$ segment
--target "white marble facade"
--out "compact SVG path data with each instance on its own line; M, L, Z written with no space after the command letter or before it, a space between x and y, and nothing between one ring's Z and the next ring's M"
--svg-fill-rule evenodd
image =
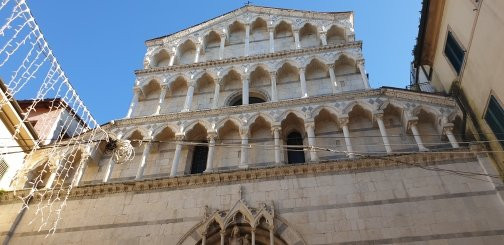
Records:
M370 88L362 53L362 42L355 39L352 12L322 13L251 6L245 7L168 36L148 40L143 69L137 70L132 102L125 118L113 121L102 127L118 138L130 140L135 148L135 159L123 164L115 164L103 142L90 149L81 149L73 164L85 166L70 175L78 175L69 200L69 211L61 231L44 243L89 244L95 242L138 244L331 244L340 243L357 244L419 242L425 241L493 243L503 238L501 183L493 179L482 184L477 180L451 176L408 165L414 163L429 165L437 164L452 169L494 174L488 156L471 153L461 138L462 113L455 101L448 97L393 88ZM14 235L13 243L39 243L40 235L21 221L18 238ZM14 212L6 212L1 220L14 219ZM51 174L47 173L45 184L51 186ZM90 235L72 236L75 230Z

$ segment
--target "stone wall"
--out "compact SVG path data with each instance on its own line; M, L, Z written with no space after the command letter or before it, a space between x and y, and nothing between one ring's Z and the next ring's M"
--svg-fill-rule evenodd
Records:
M38 225L27 225L33 217L33 208L27 212L20 223L10 244L167 244L175 244L203 219L206 204L211 211L231 209L241 197L250 207L259 207L261 203L274 203L276 216L284 221L281 227L276 227L274 235L287 241L294 231L298 232L304 241L299 244L328 244L357 242L357 244L374 243L382 244L416 242L447 244L499 244L504 242L504 205L493 182L483 177L468 178L443 172L426 170L406 165L386 168L370 168L351 171L330 171L322 173L297 174L273 177L258 177L254 179L198 186L122 192L109 194L95 194L78 198L71 198L63 214L63 218L55 234L45 238L48 227L37 233ZM438 161L436 166L445 169L485 173L491 165L481 165L474 156L456 157L451 160ZM0 238L4 237L19 209L19 203L0 203ZM194 244L199 238L193 234L188 239Z

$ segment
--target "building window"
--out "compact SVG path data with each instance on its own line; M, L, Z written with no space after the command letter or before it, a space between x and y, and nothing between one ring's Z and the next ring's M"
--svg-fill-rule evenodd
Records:
M195 145L194 148L192 162L190 172L192 174L196 174L203 173L206 168L206 164L208 155L208 146L204 145ZM208 143L206 142L201 142L204 143Z
M453 35L450 31L448 33L446 42L444 52L449 61L455 70L457 74L459 74L461 70L464 58L465 52L461 46L459 44Z
M497 100L493 95L491 95L489 101L487 110L485 114L485 120L492 130L496 137L500 142L501 146L503 146L504 148L504 110L500 104Z
M8 166L4 159L0 159L0 181L5 174L7 172Z
M303 147L303 140L302 136L299 132L295 131L290 133L287 137L287 145L290 147L287 147L287 153L288 163L291 164L300 163L304 163L305 159Z

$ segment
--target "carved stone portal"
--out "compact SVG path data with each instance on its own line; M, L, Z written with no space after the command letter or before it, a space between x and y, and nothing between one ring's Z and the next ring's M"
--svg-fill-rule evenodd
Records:
M242 200L238 200L230 210L217 210L213 211L209 208L205 207L203 220L182 237L177 244L218 245L269 245L306 244L299 233L290 228L286 221L275 215L273 204L268 205L263 203L257 208L251 208Z

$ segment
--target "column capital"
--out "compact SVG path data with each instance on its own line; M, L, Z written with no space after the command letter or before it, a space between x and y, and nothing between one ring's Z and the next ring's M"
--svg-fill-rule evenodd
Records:
M298 67L299 71L305 73L303 72L307 69L304 67L299 67L299 69Z
M314 130L315 126L315 122L313 121L307 121L309 122L305 122L305 128L313 128Z
M277 132L281 132L281 125L273 125L271 128L271 132L273 133Z
M193 87L194 88L196 84L196 81L194 80L192 80L188 82L188 87Z
M276 79L277 71L269 71L271 77L275 77Z
M363 66L365 63L364 59L358 59L360 60L356 60L358 61L356 62L358 66Z
M239 130L240 135L242 138L250 136L249 135L249 127L240 127Z
M453 131L454 125L453 123L447 123L443 124L443 134L446 134L447 131L451 131L449 132Z
M327 33L327 31L323 30L321 31L319 31L319 35L326 35Z
M178 141L183 141L185 137L185 134L183 133L176 133L175 136L175 140Z
M328 68L333 69L335 68L335 64L334 63L325 64L328 66Z
M376 112L378 113L374 113L373 116L374 118L379 119L383 119L384 113L382 112Z
M340 125L341 126L347 126L349 122L349 117L340 117L342 118L338 118L338 122Z
M412 126L416 126L418 122L418 118L412 118L408 120L407 123L407 129L411 128Z
M207 138L210 142L210 140L215 140L215 139L217 136L217 132L215 131L209 131L211 132L207 132Z
M251 232L255 233L256 231L256 227L251 227Z
M274 26L269 26L267 27L268 31L269 32L273 32L274 34L275 28Z
M136 86L134 87L133 88L133 92L136 93L140 93L142 90L140 86Z
M226 232L226 231L221 229L219 232L221 236L225 236Z
M221 39L226 39L226 35L227 37L226 33L220 33L219 35Z

